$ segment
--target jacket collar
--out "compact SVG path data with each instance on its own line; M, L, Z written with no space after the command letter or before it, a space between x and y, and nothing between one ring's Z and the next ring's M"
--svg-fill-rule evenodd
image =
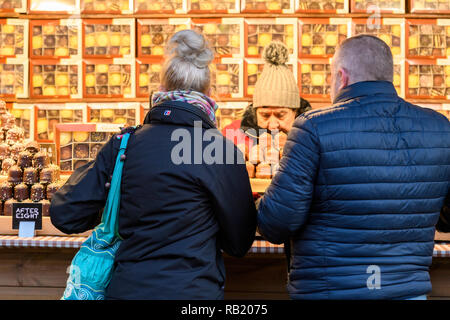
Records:
M344 102L358 97L380 94L397 96L397 93L392 83L387 81L365 81L361 82L358 82L346 87L339 91L338 95L334 98L333 104Z
M167 101L152 107L145 117L144 124L157 123L163 123L184 126L190 126L194 127L194 121L202 121L202 127L207 129L212 128L216 128L216 126L203 111L188 103L179 101Z

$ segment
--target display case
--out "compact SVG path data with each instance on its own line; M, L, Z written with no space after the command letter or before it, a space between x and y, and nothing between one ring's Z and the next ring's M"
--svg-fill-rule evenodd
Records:
M176 32L190 28L190 19L182 18L172 18L168 19L137 19L137 38L138 47L137 56L141 58L144 57L164 57L164 49L171 36Z
M16 126L23 128L25 133L25 139L29 139L34 137L34 121L35 117L34 106L33 104L13 103L10 112L15 118Z
M336 13L341 14L349 12L349 4L348 0L296 0L296 11L302 13Z
M450 13L450 1L448 0L409 0L409 4L410 12L413 13L431 13L446 14Z
M244 33L245 56L252 58L259 58L262 56L264 48L272 41L276 41L283 42L289 49L290 56L297 57L298 53L297 39L298 35L297 31L298 27L298 20L294 18L266 18L258 19L250 18L245 20L245 35Z
M400 57L394 57L394 67L393 80L393 84L397 92L397 93L400 97L405 98L405 59L404 59Z
M405 20L402 18L391 18L369 19L362 19L354 18L352 21L352 37L361 34L368 34L376 36L383 40L386 44L390 46L393 57L401 58L405 57Z
M214 13L240 13L240 0L187 0L188 13L207 13L205 14Z
M34 105L35 123L35 134L34 139L41 143L49 143L54 141L54 137L55 125L61 123L82 123L87 121L86 103L82 103L42 104L39 103Z
M235 58L223 58L221 59L215 60L211 67L211 82L212 96L217 100L224 98L243 98L243 60Z
M177 14L182 14L187 12L187 4L186 0L135 0L134 2L135 12L140 13L156 13Z
M290 13L294 13L295 9L295 0L262 0L264 1L258 0L241 0L241 12L250 13L285 13L283 14Z
M400 14L405 13L405 0L376 0L372 1L362 0L351 0L350 4L351 12L356 13L365 13L372 14L385 13L389 13Z
M0 0L0 12L9 12L22 13L26 13L27 11L27 0Z
M106 98L110 97L119 98L135 98L135 59L115 59L97 59L85 60L83 61L84 71L84 81L83 83L84 97L91 98Z
M28 0L28 4L29 6L28 11L31 13L45 14L46 13L55 13L76 14L80 14L80 0L56 0L58 1L52 0Z
M438 104L422 103L418 103L417 105L424 108L428 108L440 113L450 119L450 104L442 104L436 103Z
M450 19L408 19L406 25L407 26L406 31L406 56L409 58L450 58Z
M28 98L28 59L20 58L6 58L0 60L0 97L15 98Z
M108 124L99 124L91 123L89 124L57 124L55 127L55 138L57 153L57 162L61 169L61 174L71 174L76 169L90 161L95 159L99 151L110 138L114 134L120 132L120 125Z
M30 43L30 58L43 58L50 59L67 58L80 59L82 51L81 23L81 19L63 19L59 20L30 20L30 27L31 32Z
M94 123L108 123L115 124L119 125L123 127L128 126L134 126L139 124L140 118L139 114L140 110L140 106L139 103L131 102L125 103L87 103L87 121Z
M149 97L153 91L157 91L159 89L161 82L160 76L163 63L163 58L142 58L140 59L136 59L136 97Z
M124 14L133 14L133 0L81 0L81 13L103 13Z
M406 99L450 99L450 59L444 60L417 59L415 60L408 59L406 62L406 81L407 85L406 92Z
M330 59L299 59L299 74L298 79L301 97L306 99L311 98L330 99L331 79L331 74Z
M216 113L217 124L217 128L221 131L226 127L231 124L235 121L239 121L241 120L245 110L249 104L246 102L221 102L217 104L219 104L219 108Z
M299 56L307 58L315 58L319 57L324 58L333 56L335 52L335 48L343 41L351 35L351 19L347 18L335 18L313 19L305 19L301 18L299 21L299 26L298 30L299 36Z
M83 58L135 58L135 23L134 19L83 19Z
M5 58L15 58L24 59L28 57L28 27L29 23L28 20L20 19L0 19L0 59Z
M217 19L192 19L192 28L205 36L210 46L214 51L216 57L243 57L244 53L244 47L243 43L244 33L244 20L241 18L221 18Z
M256 83L264 68L265 63L263 59L256 59L246 58L244 61L244 95L247 97L252 97L254 93ZM297 64L295 59L291 58L286 64L293 74L294 77L297 81Z
M81 60L77 59L63 59L59 60L49 59L31 59L30 64L31 90L30 97L35 98L78 98L82 98L82 67Z

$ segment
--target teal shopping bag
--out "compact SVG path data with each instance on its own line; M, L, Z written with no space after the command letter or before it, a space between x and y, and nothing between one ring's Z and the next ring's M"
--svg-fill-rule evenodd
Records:
M118 213L120 206L120 190L123 165L123 161L121 157L125 152L130 133L126 133L116 137L121 140L119 152L117 156L110 188L100 224L94 229L91 235L83 244L73 259L69 271L69 275L62 300L104 300L106 289L112 276L115 254L120 245L121 241L118 231Z

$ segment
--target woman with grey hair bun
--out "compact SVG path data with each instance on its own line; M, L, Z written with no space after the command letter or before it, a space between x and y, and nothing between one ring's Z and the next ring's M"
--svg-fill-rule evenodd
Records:
M232 256L243 257L252 245L256 229L256 211L243 155L231 141L227 139L216 129L215 118L216 102L208 96L210 89L210 64L213 59L213 54L203 36L191 30L185 30L175 34L168 42L160 90L151 96L152 107L147 115L143 125L131 131L123 167L118 231L123 240L116 254L114 271L106 293L106 299L224 299L225 271L222 251ZM50 211L52 222L58 229L66 233L80 233L93 228L96 224L106 199L112 172L120 141L114 136L100 151L95 161L76 170L66 183L53 197Z

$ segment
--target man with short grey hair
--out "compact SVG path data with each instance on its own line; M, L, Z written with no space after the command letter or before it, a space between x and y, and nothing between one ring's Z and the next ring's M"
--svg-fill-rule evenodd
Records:
M288 290L292 299L425 299L431 288L429 272L434 245L435 227L450 186L450 125L448 119L434 111L410 104L398 96L392 83L393 65L391 50L384 42L373 36L362 35L346 39L337 50L332 62L332 104L330 108L310 111L297 118L289 134L280 168L259 204L258 221L259 232L269 241L275 243L291 242ZM438 223L441 227L449 222L441 219Z

